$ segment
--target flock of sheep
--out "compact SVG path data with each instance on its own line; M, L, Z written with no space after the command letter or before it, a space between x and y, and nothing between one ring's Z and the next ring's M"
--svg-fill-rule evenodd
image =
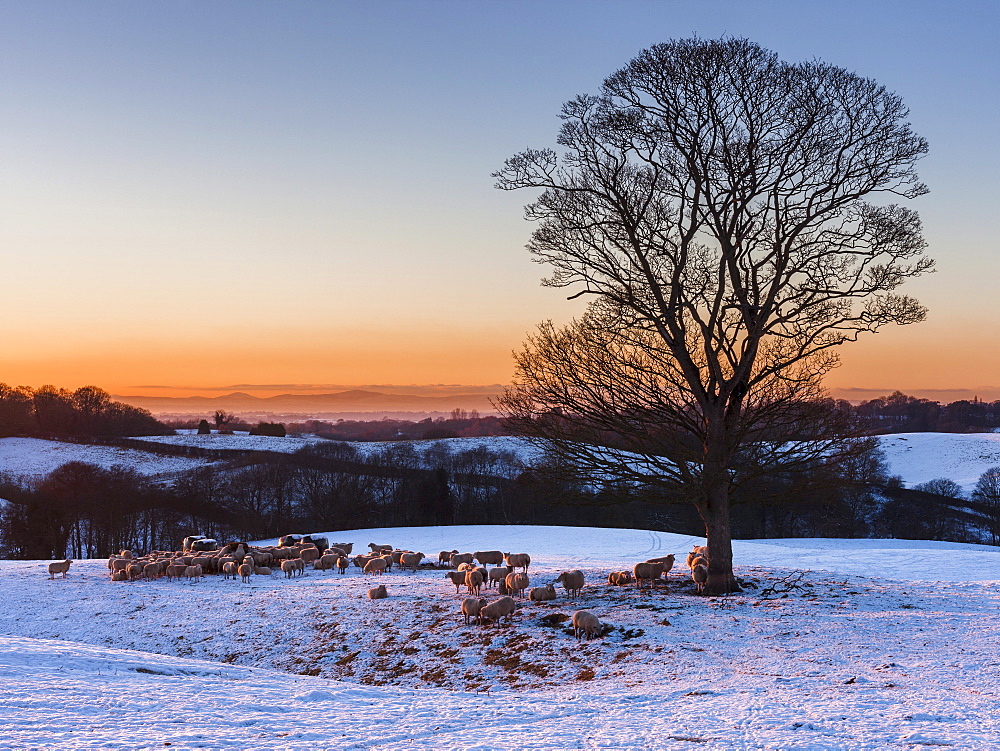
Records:
M555 584L561 584L571 599L577 599L585 584L584 574L579 570L562 571L551 583L531 588L528 572L532 557L526 553L506 553L496 550L461 553L457 550L441 551L436 563L424 564L424 552L397 549L390 545L369 544L370 552L352 557L353 543L332 543L321 537L285 535L276 546L254 546L239 541L218 546L216 541L203 538L186 538L181 551L154 551L141 557L125 549L107 560L112 581L152 580L162 578L195 581L209 574L222 574L225 579L240 577L245 584L255 576L276 574L278 568L289 578L304 575L308 563L315 570L335 570L343 576L352 564L367 575L378 577L395 567L415 572L422 567L448 567L445 576L455 587L456 595L464 585L469 595L461 604L461 613L468 625L472 620L479 625L511 621L519 599L545 603L556 598ZM608 585L625 586L635 583L639 590L651 589L656 581L666 579L674 564L675 555L668 555L635 564L632 571L618 571L608 574ZM708 547L698 545L687 555L687 564L700 595L708 577ZM590 639L603 633L604 626L596 616L585 610L577 610L572 617L574 636ZM50 579L60 572L65 579L71 560L49 563ZM368 590L367 597L374 600L389 597L386 585L380 584ZM498 598L490 602L481 597L483 588L497 588Z

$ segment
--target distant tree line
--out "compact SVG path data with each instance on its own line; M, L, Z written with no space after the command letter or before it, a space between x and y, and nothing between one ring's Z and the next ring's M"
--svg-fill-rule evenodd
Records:
M680 498L655 497L626 486L584 487L560 480L558 472L523 467L515 454L483 447L455 452L440 444L423 451L404 441L374 452L349 443L334 442L309 446L293 454L207 451L185 447L185 454L215 460L164 485L125 467L106 469L74 461L39 479L0 476L0 557L25 559L102 557L120 549L174 549L187 534L204 534L221 540L270 538L286 533L376 527L470 524L531 524L639 528L698 535L704 530L694 510ZM734 500L733 529L735 538L802 537L887 537L997 543L1000 532L1000 467L988 471L969 498L951 481L935 481L909 489L887 472L885 461L874 440L849 466L817 466L813 472L766 478ZM131 439L107 439L117 445L131 444Z
M847 402L838 402L840 408L851 411L871 434L910 432L936 432L959 433L990 432L1000 427L1000 401L987 402L977 399L956 401L943 405L936 401L914 397L897 391L892 394L867 401L855 406Z
M112 399L109 393L95 386L87 386L71 391L47 385L34 389L27 387L13 387L0 382L0 437L21 436L129 436L170 434L172 430L154 418L150 412Z

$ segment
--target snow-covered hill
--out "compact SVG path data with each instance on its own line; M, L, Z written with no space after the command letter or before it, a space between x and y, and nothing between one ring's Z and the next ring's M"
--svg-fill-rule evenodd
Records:
M423 550L499 548L532 553L532 584L552 581L560 569L581 568L589 582L578 602L522 603L512 624L500 628L465 625L458 611L462 598L439 570L386 574L389 599L371 602L363 595L372 582L353 568L345 575L311 571L300 579L254 577L250 584L213 578L193 584L153 582L111 583L103 561L74 562L67 579L48 580L43 562L0 561L0 748L180 747L249 748L668 749L998 747L1000 732L995 710L1000 699L1000 551L985 546L884 540L767 540L736 543L737 572L748 584L744 593L726 598L698 598L680 562L669 583L652 595L604 584L607 573L654 555L686 553L695 538L648 531L557 527L437 527L330 532L360 549L373 542ZM578 643L554 621L583 606L617 628L599 641Z
M72 443L30 438L0 437L0 472L21 476L38 477L46 475L64 464L74 461L90 463L106 469L118 465L126 466L144 475L165 478L180 472L194 468L205 463L204 459L174 456L165 456L136 449Z

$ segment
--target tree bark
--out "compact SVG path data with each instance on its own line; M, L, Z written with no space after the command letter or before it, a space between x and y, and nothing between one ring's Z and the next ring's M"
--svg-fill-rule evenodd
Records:
M727 484L719 480L706 488L706 497L704 506L698 507L706 528L706 543L709 550L709 575L705 590L706 594L718 595L741 591L732 570L733 559L730 524L730 508Z

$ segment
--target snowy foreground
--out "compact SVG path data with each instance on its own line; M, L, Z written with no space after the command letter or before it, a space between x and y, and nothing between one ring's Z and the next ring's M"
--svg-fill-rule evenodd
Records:
M255 577L250 585L211 577L198 583L111 583L103 561L75 562L67 579L48 580L43 563L0 561L0 748L465 749L667 749L1000 748L1000 620L1000 551L990 547L934 542L867 540L772 540L734 544L745 593L727 598L697 598L687 578L682 556L696 539L639 530L486 526L368 530L330 533L360 549L373 542L419 549L433 558L440 549L530 551L532 584L550 582L561 568L582 568L589 582L578 602L524 603L508 627L465 626L458 612L462 597L438 570L382 576L390 599L370 602L363 595L371 583L353 567L347 575L311 571L301 579ZM601 583L609 571L670 551L681 559L668 584L650 595ZM616 628L602 639L578 644L558 618L584 606Z

